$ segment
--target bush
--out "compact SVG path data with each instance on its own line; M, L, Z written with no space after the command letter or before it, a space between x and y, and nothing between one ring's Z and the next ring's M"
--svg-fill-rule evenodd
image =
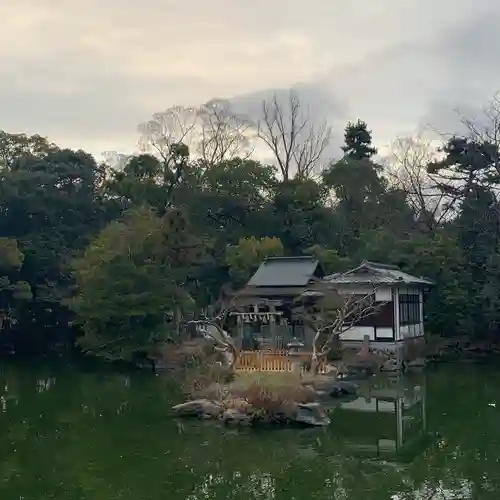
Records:
M295 410L296 403L305 403L314 401L315 397L314 391L310 388L304 387L299 376L290 374L274 374L256 373L254 374L239 374L234 381L228 386L228 392L232 398L246 401L251 406L253 417L266 420L281 420L291 416Z

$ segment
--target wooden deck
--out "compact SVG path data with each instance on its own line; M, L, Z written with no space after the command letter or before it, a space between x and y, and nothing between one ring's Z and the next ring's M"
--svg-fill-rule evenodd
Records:
M270 373L275 372L295 372L299 373L306 370L304 364L311 359L311 353L297 353L291 354L286 351L241 351L234 368L239 371L248 371L255 372L257 371ZM319 371L321 373L326 372L326 368L321 367Z

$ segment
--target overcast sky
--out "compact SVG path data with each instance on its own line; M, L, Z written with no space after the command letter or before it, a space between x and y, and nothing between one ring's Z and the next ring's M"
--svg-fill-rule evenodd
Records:
M487 100L500 86L500 0L359 0L355 1L323 0L85 0L0 0L0 128L12 132L42 133L64 146L81 147L95 153L107 150L133 151L138 137L136 126L153 114L175 104L196 105L215 97L235 98L235 103L254 109L267 92L296 85L313 110L331 120L338 137L346 120L361 118L368 122L379 144L429 124L444 130L454 126L450 110L457 106L467 109Z

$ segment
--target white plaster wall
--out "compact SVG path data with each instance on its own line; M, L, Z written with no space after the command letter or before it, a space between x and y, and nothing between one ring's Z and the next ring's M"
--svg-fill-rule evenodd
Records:
M393 337L393 329L389 327L377 327L376 330L376 338L381 339L379 338L386 339L384 338L392 339Z
M375 338L374 329L375 328L367 326L356 326L351 328L345 332L340 337L341 341L362 341L367 334L372 342Z
M373 291L373 286L369 285L364 286L360 285L359 286L347 285L340 285L335 287L341 293L362 295L366 295ZM393 299L392 289L389 287L382 287L376 290L376 301L392 301Z
M386 288L381 288L376 291L375 298L376 301L387 302L392 302L393 298L392 289L388 287Z

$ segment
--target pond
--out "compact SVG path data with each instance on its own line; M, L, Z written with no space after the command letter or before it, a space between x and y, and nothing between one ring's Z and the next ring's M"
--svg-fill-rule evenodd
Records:
M354 500L399 499L500 499L500 368L463 365L439 366L421 375L394 380L376 379L363 389L363 396L331 409L332 425L327 429L252 431L236 432L211 423L176 421L169 417L170 407L176 400L166 376L117 373L107 369L76 366L44 366L3 364L0 373L0 417L1 427L0 498L8 500L127 500L336 499Z

